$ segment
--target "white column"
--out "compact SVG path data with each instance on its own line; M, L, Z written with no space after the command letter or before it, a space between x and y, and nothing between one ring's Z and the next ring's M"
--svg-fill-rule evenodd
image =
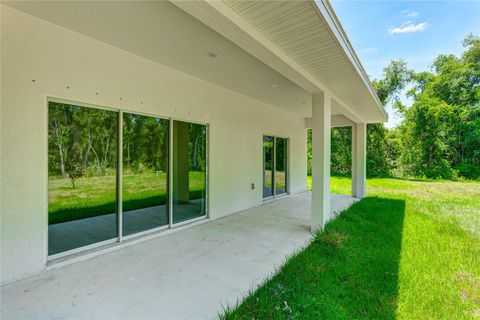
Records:
M367 124L363 123L358 123L352 126L352 197L363 198L366 196L366 128Z
M357 129L356 124L353 124L351 128L352 132L351 139L351 193L352 197L356 197L356 174L357 170L356 167L357 163L356 159L357 153L357 142L356 144L357 136L356 131Z
M313 232L324 228L330 217L330 159L331 137L331 97L327 94L323 93L313 94L312 113L312 185L311 218L311 229Z

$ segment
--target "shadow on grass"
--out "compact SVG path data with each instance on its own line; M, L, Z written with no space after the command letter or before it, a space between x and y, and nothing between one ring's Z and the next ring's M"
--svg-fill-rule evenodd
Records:
M405 209L404 200L399 200L371 197L358 202L344 212L335 220L328 224L324 231L317 234L309 246L291 258L286 263L272 278L268 280L256 291L247 296L245 300L234 309L228 309L220 319L357 319L362 318L395 319L402 232Z
M49 224L53 224L81 219L109 214L117 212L116 206L116 202L107 202L109 203L98 204L90 206L72 207L68 207L60 208L55 210L49 211ZM167 203L167 194L162 194L156 196L144 197L123 201L123 212L139 209L155 206L164 205ZM204 196L205 192L202 190L190 191L190 200L200 199Z

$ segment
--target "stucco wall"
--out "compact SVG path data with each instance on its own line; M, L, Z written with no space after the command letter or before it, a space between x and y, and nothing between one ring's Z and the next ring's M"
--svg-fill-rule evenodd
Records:
M207 123L210 127L210 216L215 219L262 203L262 134L267 133L290 138L290 192L295 193L306 190L306 132L302 118L191 76L174 70L12 9L2 5L1 19L1 184L1 283L8 283L39 272L45 268L47 243L47 96L126 110ZM251 182L256 184L255 190L250 189Z

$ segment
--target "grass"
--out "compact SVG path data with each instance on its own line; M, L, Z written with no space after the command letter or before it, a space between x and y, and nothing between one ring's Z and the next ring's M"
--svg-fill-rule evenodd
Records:
M326 227L324 232L316 234L313 241L303 250L287 260L283 267L235 308L230 308L222 315L223 319L480 319L480 182L412 181L396 179L369 179L367 183L368 197L352 206ZM341 177L333 177L331 189L334 193L350 194L350 179Z
M72 188L71 182L67 179L55 178L49 180L49 223L51 224L74 220L116 212L116 181L115 176L104 176L100 177L87 177L76 180L76 189ZM123 211L128 211L158 205L166 204L167 198L167 178L165 172L158 175L154 173L145 173L143 174L132 174L123 176ZM191 199L197 199L203 196L204 192L204 173L200 172L190 172L189 185Z

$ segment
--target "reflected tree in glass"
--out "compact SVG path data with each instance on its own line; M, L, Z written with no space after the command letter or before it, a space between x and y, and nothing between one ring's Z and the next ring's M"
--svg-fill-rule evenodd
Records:
M169 120L153 117L124 113L123 118L123 190L122 198L123 216L123 235L129 235L169 224L168 215L168 166Z
M48 191L48 220L49 224L48 233L48 251L50 255L114 238L117 236L116 198L117 127L118 113L110 111L54 102L49 102L48 113L48 172L49 176Z
M273 173L272 175L273 167L274 156L273 149L273 144L274 138L271 136L264 136L263 139L263 196L264 198L268 197L273 196Z

